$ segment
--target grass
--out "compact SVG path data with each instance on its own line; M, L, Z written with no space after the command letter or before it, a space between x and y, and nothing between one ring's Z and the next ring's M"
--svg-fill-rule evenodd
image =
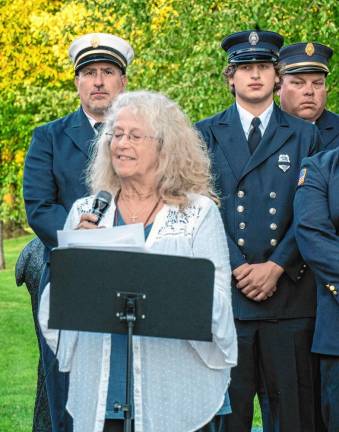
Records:
M32 239L34 235L29 235L5 241L6 270L0 272L0 432L30 432L32 428L32 422L36 385L36 377L38 350L34 328L29 294L25 286L17 287L15 281L14 269L16 260L23 247ZM261 426L260 411L256 400L255 407L255 414L253 426Z
M38 353L30 302L30 297L25 287L17 287L15 282L14 269L16 260L23 247L33 237L31 235L5 241L6 270L0 272L0 432L29 432L33 428L31 427L35 393L36 371Z

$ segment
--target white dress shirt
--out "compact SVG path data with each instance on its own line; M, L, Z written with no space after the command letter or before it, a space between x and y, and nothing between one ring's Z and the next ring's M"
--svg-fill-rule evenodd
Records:
M254 115L243 108L237 103L236 104L240 119L246 138L247 140L252 127L251 123L254 117ZM259 127L262 137L268 125L271 115L273 111L273 107L274 105L272 100L272 103L263 113L256 117L260 118L261 123Z
M87 118L95 133L95 135L98 135L98 131L94 126L94 125L99 122L95 119L84 110L83 110L85 115L86 115Z

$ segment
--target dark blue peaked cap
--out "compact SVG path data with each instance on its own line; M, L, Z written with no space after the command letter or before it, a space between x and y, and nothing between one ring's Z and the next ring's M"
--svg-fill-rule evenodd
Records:
M280 59L279 63L281 67L281 73L284 74L308 73L317 72L321 72L327 74L329 72L328 63L333 54L333 50L331 48L319 43L307 42L309 43L297 43L284 47L280 51Z
M223 39L221 46L228 54L228 62L231 64L246 63L269 62L274 63L278 61L279 55L279 51L283 44L283 37L276 32L256 30L250 30L246 31L238 32L230 35Z

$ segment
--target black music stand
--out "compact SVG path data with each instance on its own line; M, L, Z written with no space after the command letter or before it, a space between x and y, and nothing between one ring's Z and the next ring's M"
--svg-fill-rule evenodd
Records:
M126 403L116 403L114 409L124 411L124 432L131 432L132 370L132 335L136 335L206 341L212 341L211 325L212 317L214 274L214 264L207 259L193 258L124 251L74 247L54 249L51 253L51 283L49 328L110 333L128 333Z

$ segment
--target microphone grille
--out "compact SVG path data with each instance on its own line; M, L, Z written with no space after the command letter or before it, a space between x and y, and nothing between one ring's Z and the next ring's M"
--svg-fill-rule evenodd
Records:
M110 193L106 191L101 191L96 195L96 199L99 199L105 201L109 204L111 203L112 197L111 193Z

